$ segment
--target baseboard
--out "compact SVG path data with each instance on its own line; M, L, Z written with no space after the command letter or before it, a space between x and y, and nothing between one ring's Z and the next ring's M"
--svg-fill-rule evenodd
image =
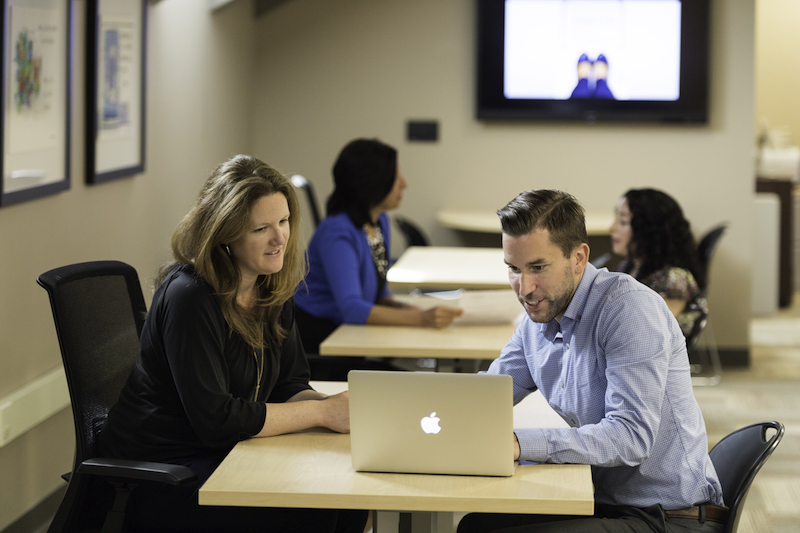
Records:
M723 370L736 368L740 369L750 367L750 352L749 348L718 348L719 360ZM704 367L708 366L710 371L709 353L705 352L705 347L700 346L694 349L690 354L689 359L692 364L698 364Z
M718 350L720 361L723 368L745 368L750 366L750 352L749 348L736 349L730 348L722 348Z
M68 484L64 482L63 486L55 491L18 519L0 532L1 533L45 533L47 530L64 496Z

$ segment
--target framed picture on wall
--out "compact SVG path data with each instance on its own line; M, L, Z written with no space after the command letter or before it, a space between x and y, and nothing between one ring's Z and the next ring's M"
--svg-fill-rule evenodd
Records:
M0 205L5 206L52 194L69 188L69 154L71 51L71 22L73 1L69 0L4 0L2 15L2 103L0 135L2 139L2 178L0 182Z
M99 183L143 172L145 163L146 13L148 0L87 0L87 11L86 148L86 180L90 183Z

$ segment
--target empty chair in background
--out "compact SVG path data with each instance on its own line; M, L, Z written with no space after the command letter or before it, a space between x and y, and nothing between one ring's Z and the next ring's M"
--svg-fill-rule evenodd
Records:
M321 218L314 189L312 185L303 175L295 174L290 178L293 185L297 188L302 190L306 198L306 203L309 209L314 228L318 227L321 221Z
M419 227L409 219L398 215L393 218L404 237L407 246L429 246L430 243L428 239Z
M706 317L696 334L695 341L702 335L704 339L703 345L698 347L694 352L690 352L690 356L697 352L697 359L701 362L693 362L693 371L699 373L705 373L707 368L711 368L711 376L694 378L695 384L710 385L716 385L721 379L722 368L710 318L706 309ZM700 240L698 246L698 255L703 274L699 285L704 297L707 293L709 282L710 263L719 242L727 228L727 224L723 223L708 231ZM702 303L705 303L706 299L702 297ZM691 347L695 347L696 341Z
M708 231L699 241L697 248L697 252L700 265L703 274L698 281L698 285L703 292L707 291L709 276L710 263L719 242L727 228L727 224L723 223Z

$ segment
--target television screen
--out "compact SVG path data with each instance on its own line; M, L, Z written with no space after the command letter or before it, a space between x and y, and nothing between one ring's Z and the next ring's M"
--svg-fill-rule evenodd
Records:
M630 120L705 122L707 117L708 0L478 0L478 119L503 119Z

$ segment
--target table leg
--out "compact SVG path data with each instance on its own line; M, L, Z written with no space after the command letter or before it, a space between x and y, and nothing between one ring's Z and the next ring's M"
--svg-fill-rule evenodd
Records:
M447 512L415 512L411 514L411 533L453 533L453 513Z
M454 514L450 512L396 512L380 511L375 513L373 525L373 533L453 533Z
M460 373L477 373L481 368L483 361L479 359L469 359L465 360L461 359L453 359L453 372Z
M373 518L373 533L399 533L399 513L391 511L374 511Z
M430 520L431 526L430 533L454 533L454 513L450 512L436 512L431 514Z

